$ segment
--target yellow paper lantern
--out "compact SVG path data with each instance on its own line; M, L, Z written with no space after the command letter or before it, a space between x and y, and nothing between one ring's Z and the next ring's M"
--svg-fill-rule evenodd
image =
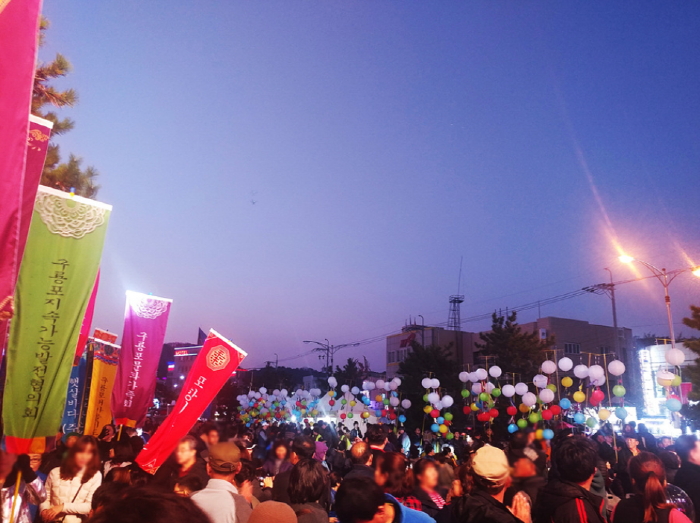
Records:
M575 402L580 403L584 402L586 398L586 396L584 392L580 391L576 391L573 395L573 398Z
M356 405L356 401L355 400L351 400L350 402L350 406L353 407Z
M599 420L603 421L607 420L610 417L611 413L610 411L604 408L601 408L598 412Z
M445 425L443 424L439 426L439 432L443 434L444 434L448 431L448 427Z
M479 409L479 407L475 404L477 403L472 403L471 405L471 409L473 412L477 412Z
M536 439L539 440L543 439L543 429L537 429L535 433Z
M430 405L426 405L423 410L424 410L424 413L428 414L432 411L432 407Z
M562 378L561 383L565 388L571 387L573 385L573 381L572 378L567 376L567 377Z
M328 396L330 397L334 397L336 393L334 392L336 391L331 390L328 392Z
M521 413L525 413L529 412L530 408L526 405L521 403L518 408Z

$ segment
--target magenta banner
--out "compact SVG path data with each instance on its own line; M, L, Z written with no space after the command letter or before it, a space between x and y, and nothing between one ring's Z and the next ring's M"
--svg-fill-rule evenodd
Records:
M165 335L168 317L172 300L130 291L127 292L124 332L122 338L122 346L115 383L111 399L111 407L116 424L131 427L142 427L149 407L152 405L156 384L156 376Z

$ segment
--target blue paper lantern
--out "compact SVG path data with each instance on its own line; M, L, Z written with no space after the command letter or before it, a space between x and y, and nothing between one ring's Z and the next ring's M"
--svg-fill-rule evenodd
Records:
M406 416L402 414L398 418L401 423L405 423L406 421Z
M439 432L439 425L435 423L431 425L431 431L435 433Z
M444 423L444 417L441 416L436 419L437 424L439 424L440 425Z
M627 412L625 408L621 407L617 407L615 411L615 414L618 419L623 420L627 417Z
M544 440L551 440L554 436L554 432L553 430L548 428L549 429L544 429L542 435Z
M574 421L579 424L583 424L585 421L585 416L583 413L579 412L577 412L574 416Z
M518 427L516 424L512 423L510 424L509 424L507 429L510 434L514 433L518 431Z
M679 400L675 398L669 398L666 402L666 406L669 411L673 412L677 412L681 410L682 405L680 401L681 400Z
M382 414L381 410L376 410L375 413L376 417L380 418Z
M559 402L559 406L564 410L568 410L571 406L571 402L569 399L565 398L564 398Z

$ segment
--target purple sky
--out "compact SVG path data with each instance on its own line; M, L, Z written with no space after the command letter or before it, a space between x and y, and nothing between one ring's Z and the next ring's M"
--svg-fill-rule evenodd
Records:
M105 251L94 326L121 333L126 289L174 298L167 341L195 341L197 328L214 328L250 352L246 366L258 366L278 353L281 361L310 350L301 340L329 338L336 345L398 331L409 315L422 314L428 324L447 321L449 295L456 292L460 257L464 255L463 318L546 298L608 279L603 267L612 267L616 281L635 277L632 269L619 263L612 238L637 257L672 269L700 262L700 55L700 4L516 2L409 1L103 2L45 0L44 12L53 21L42 57L61 51L76 68L64 84L77 88L81 103L66 113L76 120L76 129L59 140L63 151L78 154L101 171L101 200L114 205ZM667 334L661 286L654 280L619 287L619 323L643 333ZM543 309L541 313L611 324L609 299L587 295ZM700 280L684 274L671 285L675 319L679 324L690 303L700 304ZM335 360L365 354L376 370L384 369L384 341L340 352ZM320 366L316 355L289 360L287 364ZM486 329L489 322L465 324L466 330ZM522 322L536 319L537 310L522 314Z

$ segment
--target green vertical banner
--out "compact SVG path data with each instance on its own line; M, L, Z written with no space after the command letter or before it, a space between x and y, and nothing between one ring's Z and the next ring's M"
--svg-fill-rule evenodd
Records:
M42 453L50 447L61 423L73 361L82 323L100 263L111 206L41 186L38 192L15 295L15 315L12 321L7 352L7 374L2 414L5 432L3 443L9 453Z

